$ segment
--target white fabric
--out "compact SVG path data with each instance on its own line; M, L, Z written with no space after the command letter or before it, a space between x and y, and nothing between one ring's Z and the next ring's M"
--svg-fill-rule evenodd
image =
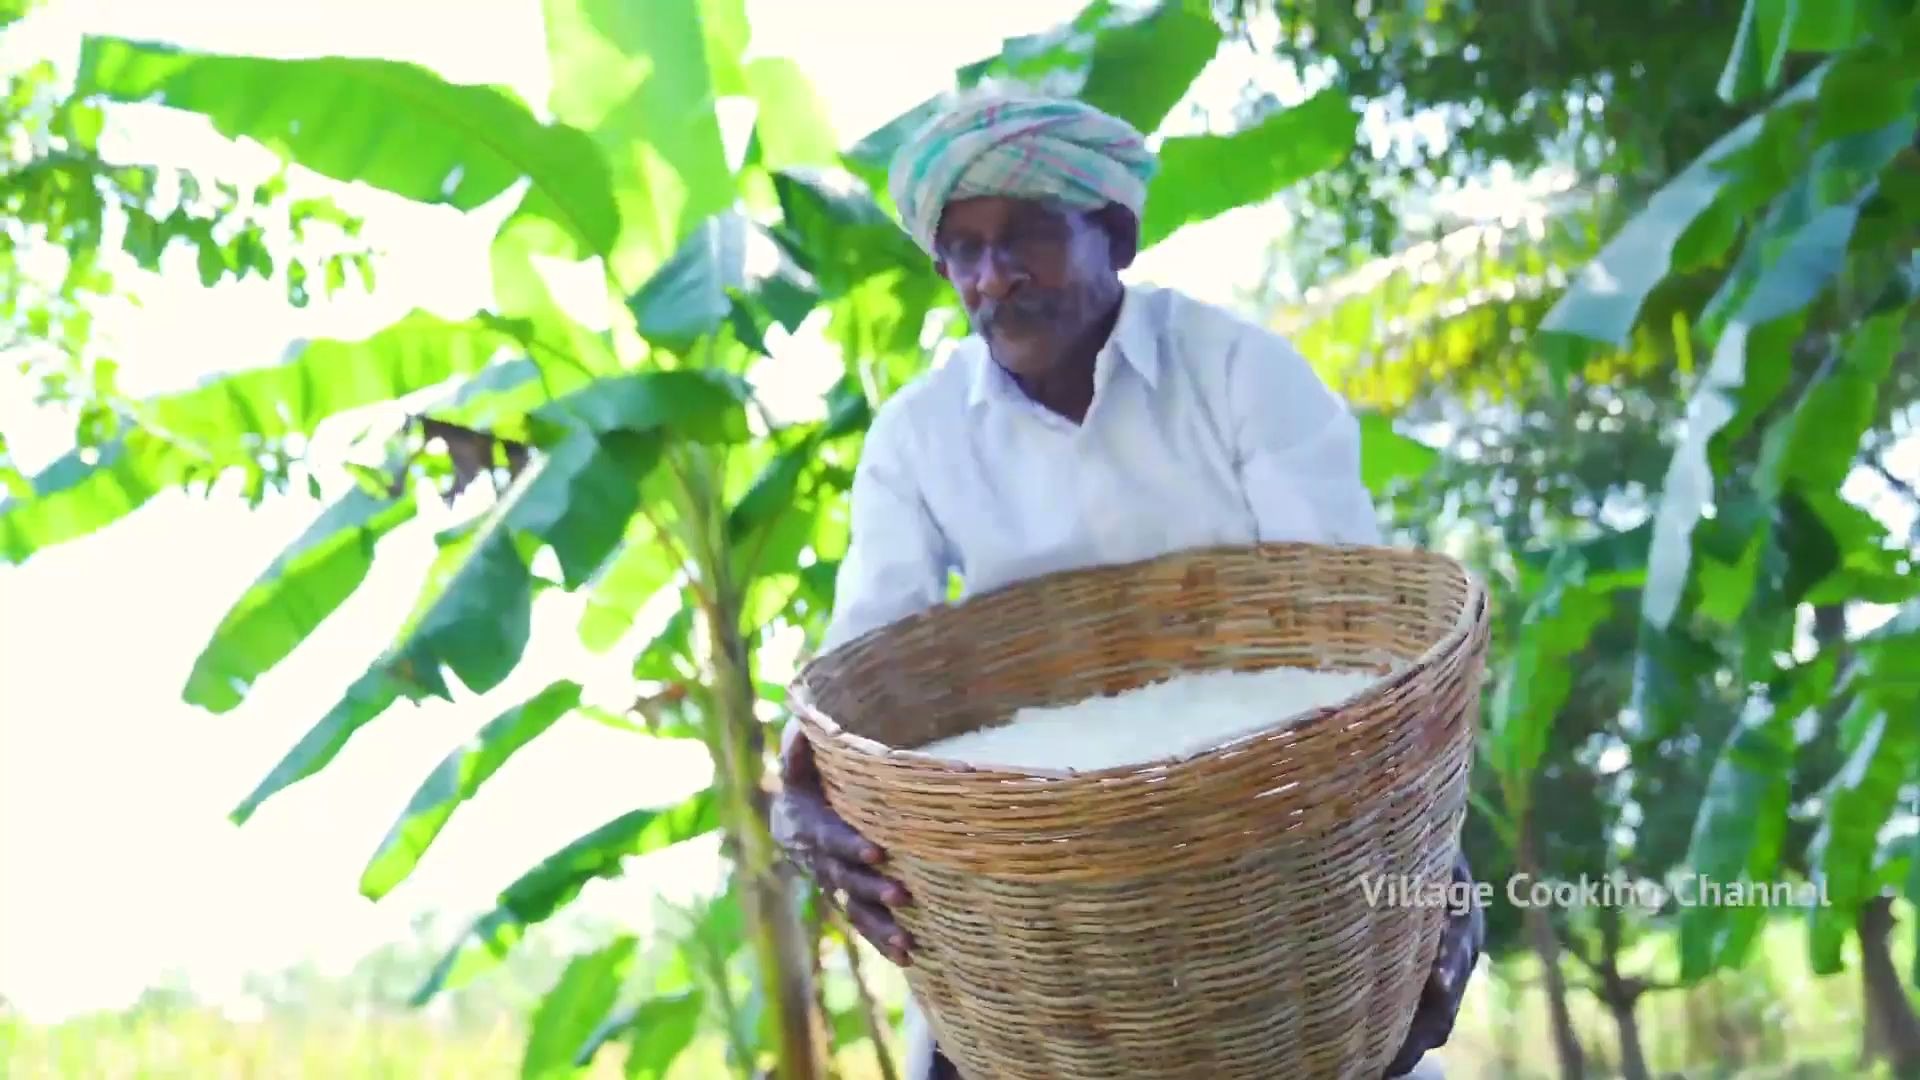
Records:
M1285 339L1228 311L1169 289L1129 286L1114 333L1097 359L1095 397L1083 424L1077 426L1030 401L993 361L977 336L964 341L945 364L915 380L878 407L851 493L851 541L837 583L836 606L821 651L946 600L949 572L960 575L965 596L1056 570L1140 559L1198 546L1284 540L1379 544L1379 524L1359 470L1359 433L1355 418ZM911 1000L906 1011L906 1077L921 1080L931 1069L932 1040Z

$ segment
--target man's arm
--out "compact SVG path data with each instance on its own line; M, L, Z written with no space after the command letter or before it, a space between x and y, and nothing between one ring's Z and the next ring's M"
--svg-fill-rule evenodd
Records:
M1229 361L1227 392L1232 438L1244 494L1255 516L1261 541L1379 544L1382 532L1371 497L1362 480L1359 424L1346 403L1321 380L1301 354L1282 336L1249 326L1235 340Z
M855 470L850 499L850 540L837 577L833 613L818 650L823 654L856 637L946 601L946 577L952 562L949 548L912 475L913 453L907 430L908 416L892 401L877 410Z

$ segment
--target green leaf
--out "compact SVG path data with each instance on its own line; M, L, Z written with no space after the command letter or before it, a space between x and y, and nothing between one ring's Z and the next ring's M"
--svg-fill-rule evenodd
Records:
M730 211L704 221L670 259L628 302L640 334L653 344L684 355L691 351L699 340L719 330L744 301L758 305L789 331L795 329L819 300L819 292L810 275L793 262L768 230L742 215Z
M1594 630L1610 611L1613 583L1587 583L1584 566L1570 552L1549 570L1546 583L1530 603L1504 665L1500 666L1493 695L1488 753L1504 783L1517 792L1532 775L1549 744L1552 724L1571 689L1572 658L1586 648Z
M1746 0L1731 53L1718 87L1719 96L1728 103L1736 105L1763 91L1773 89L1778 83L1802 0ZM1812 0L1822 4L1828 0Z
M951 104L947 94L939 94L925 100L861 138L843 156L849 168L878 193L876 199L891 203L887 191L887 177L894 156L906 142Z
M625 1074L626 1080L664 1080L673 1064L692 1042L699 1029L704 1007L704 995L696 989L669 996L656 997L643 1002L637 1009L627 1027L629 1032Z
M1920 843L1916 843L1916 851L1910 858L1908 873L1905 884L1905 896L1909 906L1920 910ZM1916 939L1914 956L1910 978L1916 985L1920 985L1920 939Z
M1709 336L1718 335L1735 312L1746 310L1749 325L1804 307L1817 295L1842 258L1864 201L1873 194L1880 172L1894 156L1913 142L1917 122L1910 116L1892 124L1820 147L1788 191L1776 201L1747 241L1742 254L1700 316L1701 327ZM1770 309L1774 314L1753 314L1754 307ZM1759 294L1763 284L1775 295Z
M579 391L592 382L591 378L574 378L571 368L548 372L531 359L523 357L494 365L462 384L456 393L422 410L422 415L440 422L521 443L533 442L529 421L534 412L568 393Z
M638 519L620 551L590 583L579 625L580 640L591 652L604 653L627 634L643 607L682 569L666 539L655 534L650 523Z
M535 411L532 418L538 431L564 431L582 428L595 433L628 432L661 433L664 437L710 443L738 443L749 436L744 405L751 391L743 381L718 370L684 369L665 371L646 371L600 380Z
M379 716L403 696L405 686L384 668L376 667L356 679L336 705L315 725L302 738L228 817L234 825L244 824L267 798L288 786L317 772L333 760L354 732Z
M541 125L521 101L501 87L449 83L422 66L394 61L343 57L283 59L211 54L90 36L83 47L75 94L129 102L150 101L206 115L217 130L231 138L247 138L322 175L344 182L361 182L423 203L446 204L463 211L477 209L525 177L541 190L559 222L594 252L611 251L620 226L607 165L586 133L563 125Z
M745 25L699 0L656 0L640 5L621 0L543 0L551 88L549 104L557 120L589 132L609 168L622 228L608 261L614 277L628 288L647 278L698 222L731 206L737 196L716 113L715 70L736 67L744 41L733 35Z
M1894 50L1871 47L1853 50L1839 56L1821 86L1818 102L1817 136L1825 140L1865 133L1897 123L1913 111L1916 85L1920 85L1920 72L1915 71L1913 63Z
M645 681L673 683L690 675L679 666L679 662L691 649L693 625L692 606L686 606L676 613L636 656L632 672L635 679Z
M474 797L482 786L516 753L580 703L581 689L575 682L561 681L493 718L472 738L447 756L417 791L362 872L360 892L369 899L378 900L407 878L460 804Z
M1292 108L1273 113L1252 126L1229 135L1181 136L1164 140L1159 153L1160 169L1150 186L1143 217L1141 246L1144 250L1188 223L1205 220L1235 208L1260 202L1299 181L1340 163L1353 151L1360 119L1344 92L1329 89Z
M1086 76L1077 97L1131 124L1143 132L1153 134L1174 106L1186 96L1193 82L1217 53L1223 37L1220 27L1207 12L1196 10L1184 0L1163 0L1144 13L1104 27L1095 36Z
M789 58L763 57L746 64L743 74L749 91L758 108L755 131L759 142L762 166L771 171L798 165L833 165L839 161L839 141L832 130L825 105L800 67Z
M613 431L602 437L577 429L564 442L533 459L475 531L452 547L429 579L414 617L403 628L398 641L324 718L292 750L233 813L235 822L245 821L269 796L324 769L357 731L401 696L416 700L429 696L452 700L441 669L451 670L472 693L484 693L501 683L516 666L529 640L533 581L529 565L541 546L553 548L569 588L584 582L618 543L637 504L640 480L657 460L657 440L631 431Z
M1767 368L1783 369L1800 324L1793 316L1819 296L1844 263L1847 246L1860 206L1852 203L1825 209L1790 237L1785 248L1757 277L1719 339L1708 371L1689 401L1685 437L1668 468L1655 520L1655 532L1643 609L1649 621L1664 629L1680 603L1691 564L1691 536L1715 488L1709 446L1736 418L1763 409L1779 388L1778 379L1753 377Z
M1837 365L1811 384L1790 413L1778 421L1765 440L1758 478L1762 493L1774 499L1790 484L1799 484L1811 491L1837 491L1852 471L1863 434L1873 421L1881 383L1889 375L1907 317L1905 310L1895 310L1866 321L1855 329Z
M1815 881L1823 889L1828 905L1813 908L1810 942L1811 966L1817 975L1835 974L1843 969L1842 946L1861 904L1870 898L1873 866L1881 832L1892 815L1902 788L1920 769L1920 729L1910 714L1896 717L1869 705L1854 724L1862 734L1826 793L1824 817L1807 852Z
M218 377L191 389L152 398L133 407L138 427L102 449L91 464L80 450L65 456L33 479L34 496L0 502L0 557L17 564L38 549L84 537L136 510L159 493L255 460L261 441L312 433L322 420L347 410L393 400L484 368L512 340L508 323L450 322L419 311L360 341L324 340L308 343L289 362Z
M567 588L584 583L619 542L637 505L640 481L657 461L658 440L627 428L600 435L581 429L529 463L474 537L472 546L438 595L428 601L418 622L393 650L389 662L406 671L418 687L444 697L438 666L445 665L474 693L484 693L500 683L516 665L527 640L532 585L527 547L550 546L557 556Z
M719 828L718 806L711 791L703 791L672 807L630 811L578 838L519 877L498 896L496 907L476 921L463 940L444 956L411 1001L419 1007L444 989L459 987L500 962L530 927L545 920L574 900L592 880L617 878L624 872L625 860L659 851Z
M0 557L11 563L22 563L40 549L84 537L135 511L161 492L184 485L194 477L198 459L182 447L146 430L135 430L99 449L94 459L87 450L69 453L31 479L32 494L0 501Z
M573 958L535 1011L522 1059L521 1080L551 1080L573 1076L579 1052L614 1005L632 967L638 942L632 935L621 935L599 950Z
M1646 298L1672 269L1675 245L1729 184L1732 177L1722 168L1736 152L1754 143L1766 126L1767 112L1749 118L1716 140L1701 156L1659 190L1580 273L1538 326L1541 333L1567 335L1624 347ZM1804 79L1771 106L1777 111L1811 99L1819 88L1824 68Z
M1855 45L1870 27L1872 21L1868 12L1862 11L1859 0L1823 0L1811 3L1801 0L1792 24L1789 46L1794 51L1819 52L1837 52ZM1869 0L1870 7L1876 0Z
M1434 448L1395 431L1389 418L1379 413L1369 412L1359 416L1362 452L1362 479L1367 488L1377 497L1384 495L1395 483L1422 476L1438 462L1440 455Z
M281 552L229 610L196 660L183 693L184 701L221 714L240 704L254 680L288 656L360 586L371 566L376 544L389 532L414 518L417 508L410 492L397 496L373 493L357 486L332 505L287 549Z
M1795 753L1794 724L1801 715L1825 699L1833 675L1831 665L1819 665L1777 683L1770 697L1753 697L1709 774L1686 857L1688 872L1723 886L1736 882L1773 881L1786 835ZM1702 978L1718 967L1739 965L1752 942L1764 910L1758 906L1697 904L1682 908L1680 915L1681 978L1690 981Z
M906 276L914 289L932 295L942 282L927 258L859 180L835 169L795 168L774 175L774 184L783 220L776 233L804 264L822 296L838 298L861 283L877 278Z

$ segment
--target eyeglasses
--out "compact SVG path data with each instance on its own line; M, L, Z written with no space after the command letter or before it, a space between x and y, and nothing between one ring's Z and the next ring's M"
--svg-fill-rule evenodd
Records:
M940 237L935 244L935 253L953 271L970 275L985 266L989 258L997 256L997 261L1027 270L1053 265L1063 258L1074 234L1070 220L1055 212L1041 210L1009 218L1000 234L994 238L968 234Z

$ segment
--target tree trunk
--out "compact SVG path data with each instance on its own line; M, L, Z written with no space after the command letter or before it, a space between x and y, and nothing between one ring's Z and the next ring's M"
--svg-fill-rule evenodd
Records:
M1555 1048L1562 1080L1585 1080L1584 1056L1571 1019L1558 942L1546 909L1539 905L1528 905L1523 916L1523 924L1529 941L1542 966L1543 983L1547 994ZM1521 819L1517 856L1518 868L1528 881L1539 881L1540 875L1534 844L1531 816L1528 812Z
M780 1042L775 1075L781 1080L821 1080L821 1049L815 1035L807 931L786 878L780 874L769 824L770 797L764 785L764 733L754 709L755 699L746 647L740 632L738 606L730 584L718 573L712 583L717 609L707 616L716 716L712 718L714 745L719 750L728 832L736 853L736 879L739 884L768 1009Z
M1864 1002L1867 1015L1868 1042L1863 1051L1869 1058L1863 1065L1882 1060L1892 1062L1896 1075L1904 1077L1920 1075L1920 1017L1916 1015L1890 951L1889 942L1894 923L1891 897L1881 896L1866 902L1856 920L1861 949Z
M1616 1024L1620 1046L1620 1066L1623 1080L1651 1080L1637 1023L1636 1008L1642 985L1621 977L1617 960L1621 945L1619 910L1611 906L1602 906L1599 916L1602 944L1599 971L1602 983L1602 997Z

